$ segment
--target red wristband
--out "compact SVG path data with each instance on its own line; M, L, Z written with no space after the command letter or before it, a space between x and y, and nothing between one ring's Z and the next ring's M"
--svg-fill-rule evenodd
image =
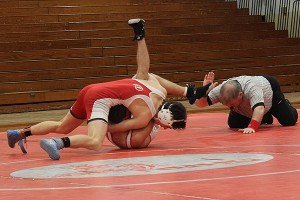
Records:
M248 126L248 128L253 128L251 129L257 130L260 125L260 123L259 122L255 120L251 120Z

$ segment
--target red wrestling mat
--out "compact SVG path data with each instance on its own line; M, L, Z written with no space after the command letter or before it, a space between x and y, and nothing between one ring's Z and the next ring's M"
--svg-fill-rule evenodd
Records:
M219 113L189 114L187 130L181 132L161 130L148 149L132 150L119 150L106 140L103 150L99 152L95 152L83 149L65 149L61 151L61 161L52 161L39 147L39 137L31 137L28 141L28 155L23 155L18 147L10 149L7 144L5 132L0 135L1 160L0 165L0 199L10 200L37 199L48 200L52 199L75 200L131 200L135 199L150 200L175 200L192 199L221 200L225 199L234 200L261 200L278 199L291 200L300 199L300 129L299 124L293 127L282 127L276 122L272 125L261 127L257 133L246 135L227 128L227 114ZM87 127L81 127L76 130L77 133L84 133ZM60 136L52 134L46 137Z

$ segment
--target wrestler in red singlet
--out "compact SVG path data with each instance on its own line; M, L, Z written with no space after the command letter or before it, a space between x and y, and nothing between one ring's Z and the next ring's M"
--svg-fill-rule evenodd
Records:
M152 114L152 118L156 113L156 111L150 96L151 93L155 93L165 99L165 95L160 91L153 87L145 84L135 79L125 79L109 82L101 83L89 85L82 89L79 94L75 103L71 108L71 112L74 117L81 119L86 119L89 121L99 119L107 122L108 120L109 109L113 106L120 104L122 104L127 107L131 104L134 100L139 98L144 100L148 106Z

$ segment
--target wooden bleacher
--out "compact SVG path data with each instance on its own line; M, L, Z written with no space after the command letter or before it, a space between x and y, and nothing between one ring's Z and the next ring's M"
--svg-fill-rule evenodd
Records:
M155 0L151 1L137 0L84 0L0 0L0 96L1 108L0 113L10 113L70 108L80 89L89 84L100 82L109 81L132 76L136 69L136 44L132 40L132 29L126 24L129 18L144 18L146 22L146 35L151 61L151 71L179 84L194 83L201 86L204 75L209 71L214 71L219 82L230 77L242 75L256 75L267 74L275 76L281 84L284 92L295 92L300 91L300 38L288 38L288 31L276 31L273 23L264 23L261 16L248 16L248 9L237 9L236 2L226 2L222 0Z

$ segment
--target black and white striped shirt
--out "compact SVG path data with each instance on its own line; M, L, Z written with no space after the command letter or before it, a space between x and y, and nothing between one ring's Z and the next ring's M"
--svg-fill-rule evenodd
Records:
M226 81L231 80L235 80L239 82L242 88L243 94L243 98L242 102L237 109L238 110L233 110L236 112L244 116L251 118L253 114L253 109L258 105L263 104L265 107L265 113L269 111L272 106L272 104L273 92L270 84L268 80L262 76L241 76L237 77L234 77L227 80L213 89L209 92L208 96L211 101L211 105L216 103L221 102L222 98L220 94L220 90L222 86Z

